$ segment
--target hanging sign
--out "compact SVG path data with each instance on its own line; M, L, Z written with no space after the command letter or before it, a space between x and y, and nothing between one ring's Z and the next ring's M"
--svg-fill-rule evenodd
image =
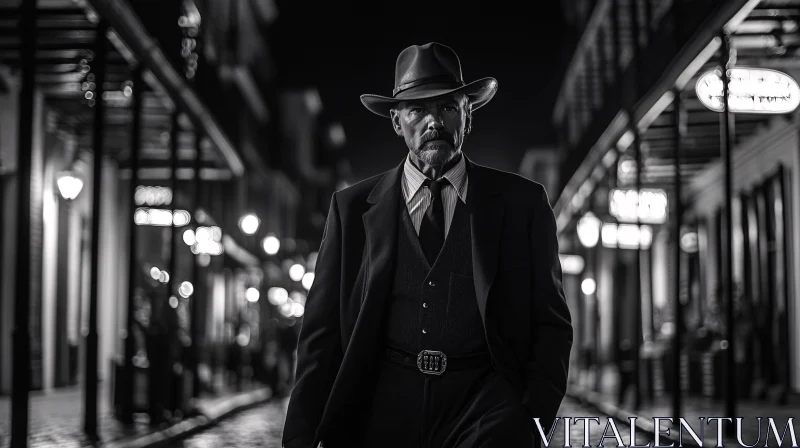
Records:
M795 80L787 74L769 69L739 67L728 70L729 82L729 103L730 111L736 113L769 114L783 114L793 112L800 104L800 88ZM698 80L696 86L696 93L701 102L712 111L724 112L723 93L723 84L719 69L704 73Z

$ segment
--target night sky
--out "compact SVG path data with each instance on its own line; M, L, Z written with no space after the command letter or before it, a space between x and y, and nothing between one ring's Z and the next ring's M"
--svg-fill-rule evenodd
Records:
M475 162L515 172L525 150L532 147L550 146L556 143L550 120L554 99L568 54L567 34L558 0L469 2L462 1L380 2L277 0L280 16L274 27L272 47L278 68L279 85L287 87L314 85L319 88L326 113L342 122L347 136L346 152L357 180L395 166L407 151L403 141L395 136L389 121L371 113L360 103L359 96L367 92L390 96L393 88L395 60L400 51L410 45L435 41L453 47L461 61L463 75L466 83L489 75L498 79L499 89L493 100L474 114L473 131L462 148Z

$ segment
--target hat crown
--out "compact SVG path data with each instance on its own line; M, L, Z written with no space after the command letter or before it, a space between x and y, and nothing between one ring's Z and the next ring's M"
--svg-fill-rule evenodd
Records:
M464 86L460 61L454 50L447 46L434 42L423 45L413 45L403 50L398 57L396 63L394 96L404 90L424 84L435 83L453 83Z

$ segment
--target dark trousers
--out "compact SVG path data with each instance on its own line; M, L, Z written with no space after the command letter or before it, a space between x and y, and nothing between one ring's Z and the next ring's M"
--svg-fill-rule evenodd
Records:
M414 368L382 361L371 396L365 400L362 414L348 445L369 448L417 447L422 448L451 448L534 447L534 435L528 414L521 405L520 394L501 376L490 367L451 371L447 371L441 376L427 375Z

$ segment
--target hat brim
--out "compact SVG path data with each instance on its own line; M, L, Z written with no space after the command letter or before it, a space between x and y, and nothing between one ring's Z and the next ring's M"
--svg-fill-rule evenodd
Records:
M425 89L407 93L401 97L389 97L372 94L365 94L360 97L362 104L370 111L380 116L389 118L391 109L401 102L414 100L431 99L443 96L457 93L466 94L469 98L472 111L476 110L488 103L493 97L497 91L498 84L495 78L487 77L472 82L463 86L456 88L441 88Z

